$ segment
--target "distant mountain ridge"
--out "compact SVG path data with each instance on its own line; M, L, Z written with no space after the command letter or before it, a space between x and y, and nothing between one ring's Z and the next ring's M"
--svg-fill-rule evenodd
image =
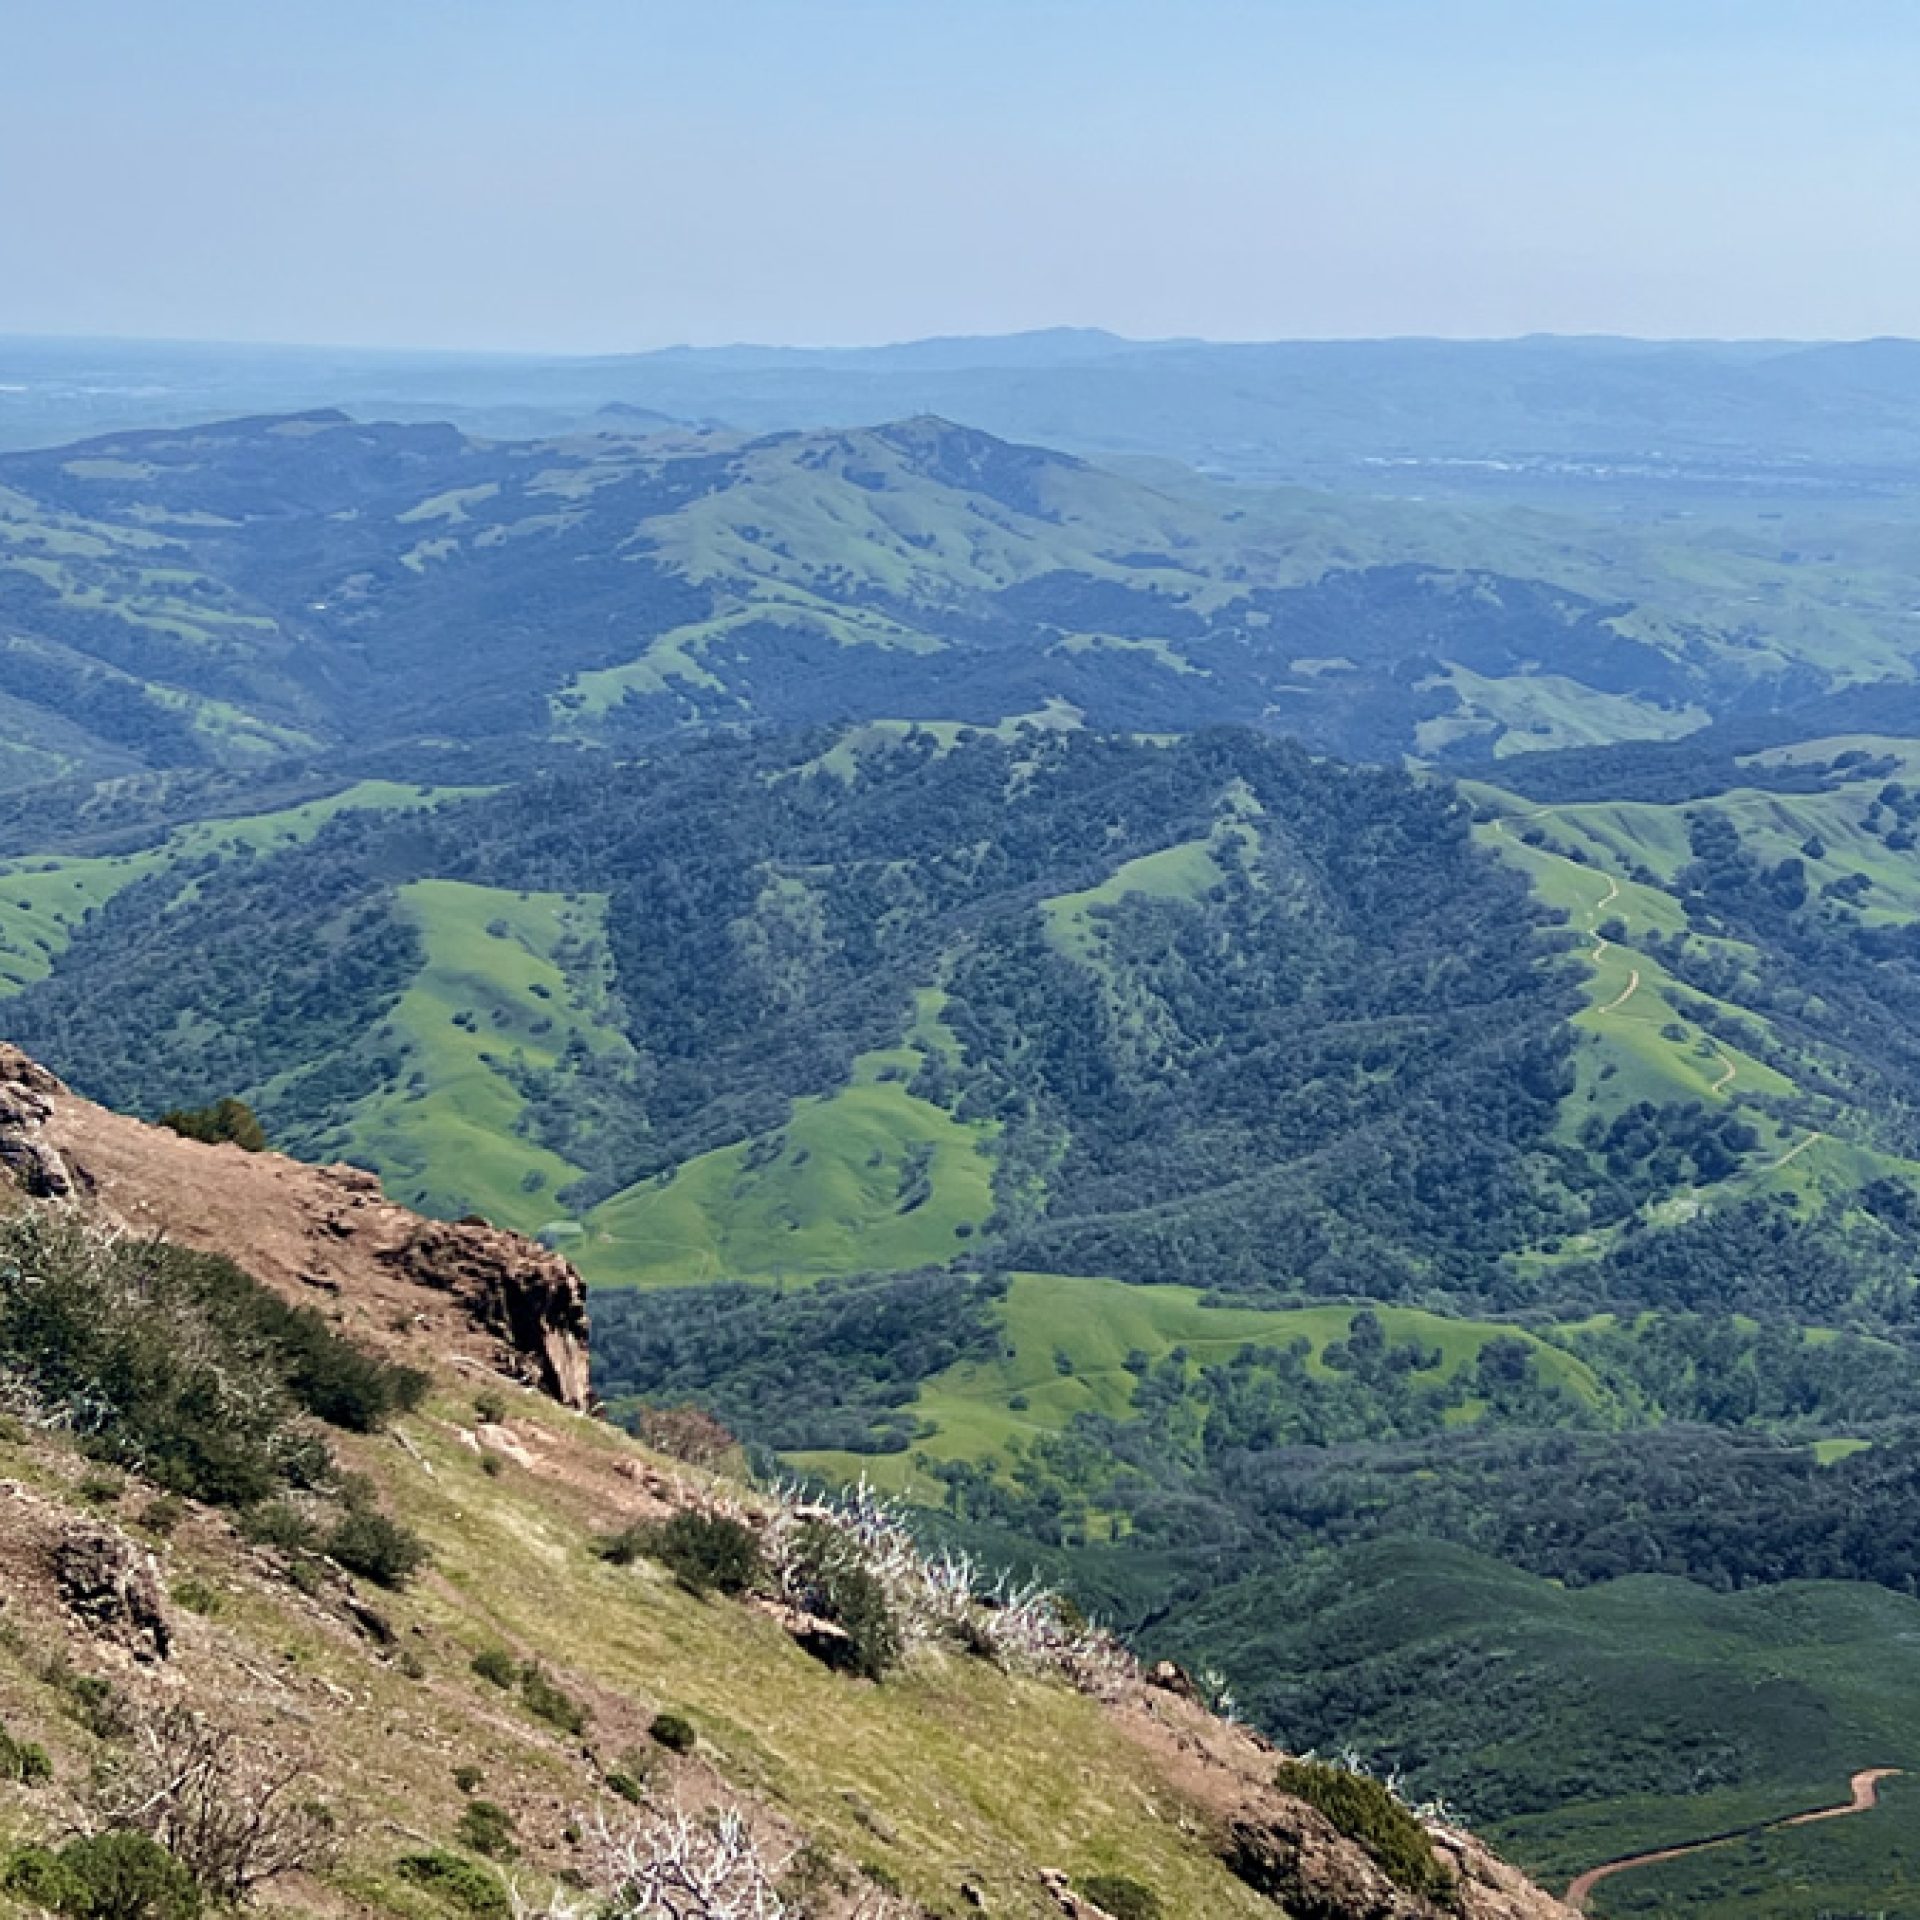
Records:
M5 712L4 784L193 764L252 765L417 737L630 745L690 725L908 719L987 725L1049 710L1099 726L1162 728L1252 722L1351 757L1448 759L1684 733L1729 710L1763 710L1863 679L1913 676L1907 583L1891 551L1846 560L1784 552L1771 527L1675 546L1665 529L1607 531L1584 522L1142 479L926 414L867 428L753 435L685 428L494 443L439 425L365 425L328 408L0 456L0 699Z
M1607 337L1254 341L1130 340L1093 328L1060 327L993 337L948 337L863 347L718 346L584 356L415 354L161 343L0 339L0 446L48 445L83 434L337 403L362 418L446 419L478 434L538 436L574 428L612 402L750 432L864 426L929 411L999 434L1095 453L1167 457L1239 479L1430 491L1676 488L1847 497L1911 488L1920 472L1920 343L1895 338L1837 342L1649 340Z

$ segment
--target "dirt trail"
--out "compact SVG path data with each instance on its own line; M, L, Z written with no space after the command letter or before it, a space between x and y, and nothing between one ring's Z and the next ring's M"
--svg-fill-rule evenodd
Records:
M1637 992L1641 983L1641 975L1638 968L1632 968L1629 973L1628 981L1619 994L1611 1001L1597 1010L1601 1014L1611 1014L1620 1010L1630 1001Z
M1815 1130L1809 1132L1805 1138L1782 1154L1765 1169L1769 1172L1775 1172L1786 1166L1817 1143L1826 1137L1822 1132Z
M1809 1825L1868 1812L1877 1806L1880 1782L1899 1775L1904 1770L1885 1766L1856 1771L1850 1779L1850 1798L1846 1803L1793 1815L1714 1835L1708 1838L1611 1861L1579 1875L1569 1886L1564 1902L1576 1912L1585 1912L1592 1894L1601 1883L1620 1874L1685 1857L1757 1835Z
M1600 927L1604 918L1620 896L1621 888L1618 878L1608 874L1606 892L1589 911L1589 934L1593 943L1589 958L1597 968L1612 950L1613 943L1601 933ZM1628 982L1615 998L1596 1010L1603 1015L1612 1014L1624 1008L1637 992L1641 984L1641 972L1636 966L1629 970Z
M1725 1095L1737 1076L1737 1064L1731 1056L1722 1053L1720 1057L1721 1072L1709 1091L1716 1096Z

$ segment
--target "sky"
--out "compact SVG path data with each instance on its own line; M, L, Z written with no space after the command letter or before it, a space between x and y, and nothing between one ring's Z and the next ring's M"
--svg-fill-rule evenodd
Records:
M1535 331L1820 338L1920 331L1920 2L1886 0L0 0L0 332L572 352L742 341L839 344L1090 324L1141 337L1502 336Z

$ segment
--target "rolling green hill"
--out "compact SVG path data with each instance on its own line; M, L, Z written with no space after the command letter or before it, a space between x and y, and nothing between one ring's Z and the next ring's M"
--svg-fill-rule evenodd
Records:
M1253 721L1349 756L1446 760L1682 734L1730 711L1753 712L1859 682L1913 678L1907 584L1899 543L1871 512L1788 526L1737 513L1686 526L1305 493L1233 491L1170 468L1145 479L924 416L858 429L751 436L718 430L606 431L547 441L480 441L442 425L370 426L323 412L137 433L0 459L0 780L99 779L142 767L253 766L430 737L634 745L691 725L910 719L991 726L1025 713L1069 711L1096 726L1161 730Z
M1920 1511L1920 754L1901 555L1860 524L1815 550L1784 527L1636 526L1149 481L934 422L766 438L698 431L510 444L312 416L171 433L0 461L0 724L20 786L0 803L0 1025L86 1091L144 1114L239 1094L301 1156L374 1166L396 1198L541 1234L595 1284L598 1384L619 1415L695 1399L789 1466L902 1490L962 1540L1057 1571L1137 1635L1210 1662L1284 1738L1362 1747L1432 1792L1460 1790L1544 1871L1817 1803L1857 1765L1904 1762L1905 1649ZM1730 1914L1729 1874L1795 1874L1810 1849L1848 1849L1847 1886L1898 1912L1897 1856L1866 1822L1661 1869L1678 1902ZM1327 748L1428 770L1333 764Z

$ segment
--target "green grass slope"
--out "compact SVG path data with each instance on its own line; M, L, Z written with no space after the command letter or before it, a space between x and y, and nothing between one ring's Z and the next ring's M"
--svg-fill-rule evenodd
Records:
M268 854L308 842L328 821L348 812L410 811L453 803L481 790L417 786L386 780L362 780L316 800L262 814L210 819L179 829L151 849L118 855L16 859L0 866L0 998L48 976L82 921L123 889L167 867L204 859Z
M993 1127L960 1120L907 1088L926 1047L938 1045L938 992L925 990L907 1043L859 1056L848 1085L832 1094L799 1100L782 1130L692 1158L662 1179L624 1190L591 1210L567 1250L594 1284L683 1285L710 1278L797 1281L829 1275L943 1264L956 1256L993 1209Z
M1323 1380L1333 1377L1323 1358L1328 1344L1348 1338L1356 1309L1340 1305L1278 1310L1208 1304L1196 1289L1050 1274L1015 1274L995 1317L1003 1341L998 1358L962 1362L925 1382L911 1406L925 1430L911 1454L810 1453L796 1456L799 1465L839 1478L865 1477L880 1485L939 1501L939 1486L925 1472L929 1463L964 1461L1006 1467L1034 1439L1063 1433L1082 1412L1129 1419L1142 1368L1183 1354L1189 1378L1250 1348L1307 1345L1309 1373ZM1495 1338L1519 1338L1530 1348L1542 1378L1597 1414L1610 1408L1611 1395L1582 1360L1515 1328L1405 1308L1375 1308L1389 1343L1416 1341L1440 1356L1430 1378L1452 1382ZM1483 1405L1469 1396L1456 1413L1463 1424L1478 1418Z
M400 908L419 933L426 961L373 1040L397 1056L395 1080L351 1113L339 1144L351 1156L380 1167L394 1197L443 1217L478 1211L497 1223L532 1233L566 1213L554 1195L582 1176L582 1168L526 1135L524 1081L529 1074L551 1074L573 1049L587 1056L631 1057L628 1042L604 1017L603 897L517 892L445 880L420 880L399 889Z

